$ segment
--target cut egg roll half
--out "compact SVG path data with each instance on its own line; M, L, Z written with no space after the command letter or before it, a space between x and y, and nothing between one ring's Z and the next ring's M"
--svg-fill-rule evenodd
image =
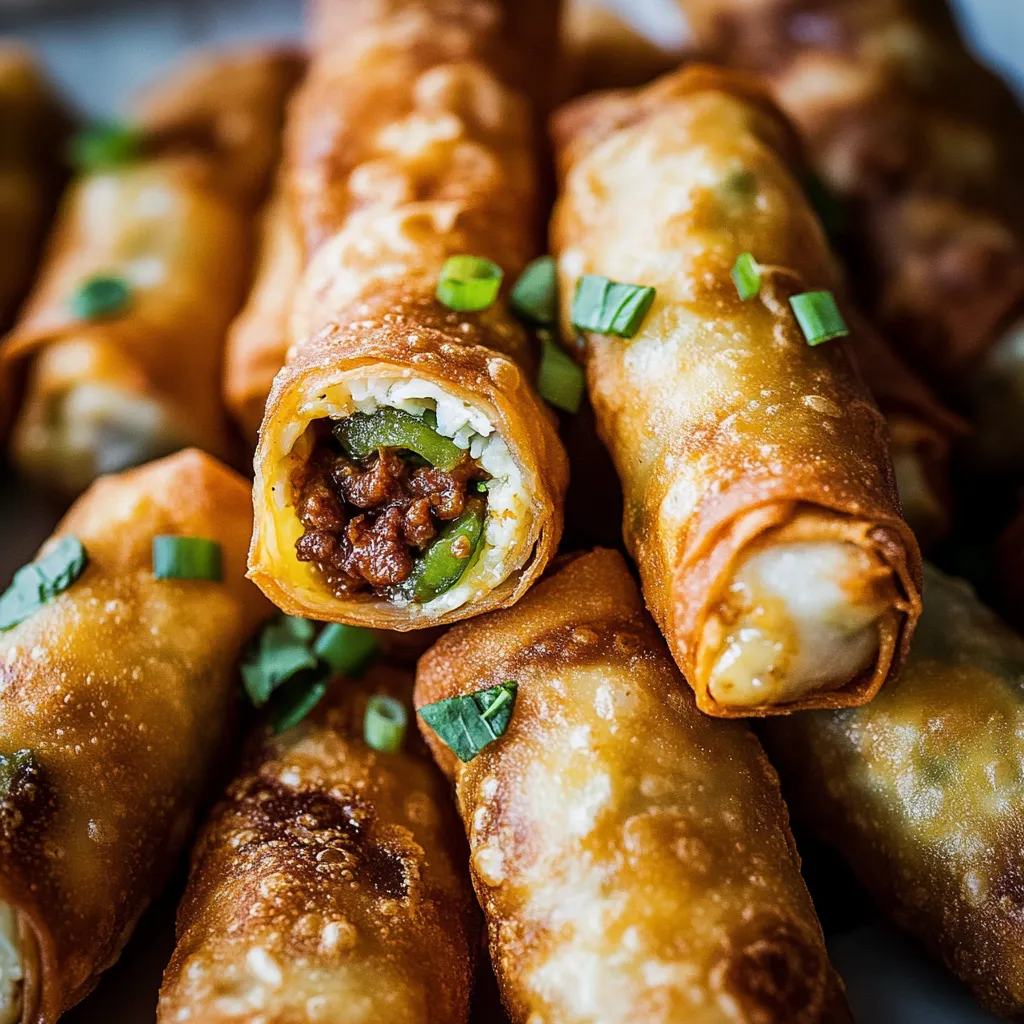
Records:
M584 330L588 385L600 432L614 459L625 493L624 537L640 568L646 599L703 711L720 716L758 715L866 703L899 667L919 612L920 553L899 508L886 425L855 365L854 352L860 319L846 301L837 269L799 180L799 147L787 123L752 79L694 65L643 90L603 95L571 104L555 121L563 183L553 226L553 247L560 260L563 324L586 327L585 288L648 290L651 306L624 338L605 328ZM820 304L843 328L825 340L797 318L802 302ZM742 298L736 272L745 254L756 264L756 290Z

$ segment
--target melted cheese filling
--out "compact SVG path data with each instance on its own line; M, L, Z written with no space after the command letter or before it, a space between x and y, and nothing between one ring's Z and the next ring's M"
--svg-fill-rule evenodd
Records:
M890 608L888 587L879 585L881 579L891 581L891 572L872 555L851 543L830 540L781 543L754 552L739 563L717 613L721 639L708 679L710 695L722 705L749 707L792 702L816 691L841 688L874 663L879 649L878 621Z
M24 976L21 946L19 934L17 914L9 904L0 902L0 1024L17 1024L21 1017L23 980Z

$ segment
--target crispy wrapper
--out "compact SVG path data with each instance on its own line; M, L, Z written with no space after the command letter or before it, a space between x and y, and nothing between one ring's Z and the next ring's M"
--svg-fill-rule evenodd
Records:
M178 916L178 944L162 986L157 1021L259 1021L275 1024L317 1020L375 1024L466 1024L480 927L467 872L465 845L449 792L413 728L400 753L378 753L363 741L363 722L368 696L379 692L410 703L412 674L382 665L358 683L340 678L313 715L281 736L260 735L250 751L249 763L211 817L194 852L191 879Z
M189 835L207 774L220 753L237 684L236 661L243 642L272 609L244 576L245 542L249 528L249 490L240 476L193 449L132 472L99 481L73 506L54 536L77 535L90 559L84 574L52 602L0 636L0 731L5 755L28 749L34 758L9 781L0 812L0 898L16 913L24 974L21 1022L51 1023L92 989L102 971L115 961L142 911L159 889ZM224 582L157 580L152 575L152 538L164 534L205 537L221 544Z
M1014 1020L1024 1020L1024 915L1021 910L1024 875L1020 854L1024 822L1024 687L1024 642L976 600L968 585L926 566L923 615L903 672L871 704L859 709L801 714L764 723L762 732L797 812L836 845L883 910L933 949L991 1011Z
M442 263L451 255L470 254L491 259L503 269L507 289L537 248L540 211L530 107L500 77L512 54L543 24L554 30L555 4L483 2L465 9L448 3L332 3L319 4L319 53L294 105L286 149L285 190L289 206L271 215L267 232L279 241L267 256L267 274L280 267L280 279L263 276L257 292L267 311L264 322L237 328L253 342L254 364L269 369L281 298L291 289L288 323L293 347L270 392L255 459L255 526L249 574L282 609L314 618L395 629L418 628L447 622L515 601L543 569L559 543L568 468L552 416L531 387L534 370L529 335L510 313L504 296L482 313L456 313L434 298ZM303 534L296 484L315 448L314 421L347 417L357 410L351 391L382 381L401 383L465 403L506 443L527 495L498 564L479 574L471 597L459 606L435 610L415 602L401 606L374 595L337 593L320 568L296 557L295 544ZM259 391L238 386L235 410ZM539 50L524 57L543 79Z
M6 365L29 362L26 401L14 435L14 456L22 468L56 490L74 494L95 476L192 443L221 456L231 451L220 399L221 356L225 332L242 301L250 270L252 220L275 165L285 101L301 67L298 57L286 51L265 50L209 55L192 62L141 100L133 120L145 136L141 158L124 166L87 175L76 182L66 195L42 273L20 321L4 346ZM131 288L125 309L91 320L77 319L71 298L94 275L119 277Z
M512 609L474 619L451 630L422 660L417 671L416 706L516 680L520 684L508 730L465 764L420 723L440 766L453 778L470 845L473 881L488 924L491 954L506 1007L515 1024L541 1019L561 1024L743 1020L790 1024L850 1020L799 867L776 777L753 734L741 723L718 721L701 715L647 614L621 555L601 549L568 561Z
M858 280L866 283L871 308L895 343L905 345L925 371L953 379L985 353L1010 315L1024 306L1024 197L1016 184L1024 177L1024 115L1010 88L977 62L959 37L944 0L680 0L702 49L729 64L766 75L778 100L806 134L821 176L839 194L852 200L850 226Z
M592 334L586 337L588 384L602 438L612 452L625 492L624 535L642 573L645 598L703 711L718 715L755 714L865 703L900 665L919 611L920 556L915 539L899 513L884 422L853 365L845 342L808 346L787 304L789 296L817 289L842 291L820 227L785 160L798 160L789 128L754 81L697 65L635 93L608 94L567 107L555 123L563 185L553 225L553 247L559 255L566 327L577 278L584 272L657 287L657 297L638 334L630 340ZM712 698L707 683L717 605L739 559L756 544L830 539L855 544L892 572L890 609L879 621L879 650L873 665L840 689L811 693L799 701L752 708L730 708ZM741 302L729 271L740 252L754 252L763 270L760 297ZM729 182L756 182L757 205L732 193ZM862 325L853 310L843 309L855 331Z

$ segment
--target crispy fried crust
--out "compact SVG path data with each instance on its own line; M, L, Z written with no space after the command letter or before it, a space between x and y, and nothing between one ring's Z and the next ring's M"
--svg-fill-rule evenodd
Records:
M292 110L279 206L267 224L273 244L254 301L262 307L232 337L238 347L252 345L249 369L270 370L275 326L288 323L292 349L270 392L255 459L255 526L249 574L282 608L316 618L397 629L417 628L450 621L515 601L543 569L559 542L568 469L552 416L535 393L530 338L509 312L504 298L482 313L453 313L434 298L440 268L447 256L466 253L489 258L504 269L507 290L537 248L540 206L530 106L507 83L513 55L521 59L514 81L529 67L544 81L543 49L528 53L522 41L537 34L554 39L557 3L341 3L334 0L315 7L318 52ZM483 412L505 441L533 496L492 588L450 612L427 615L374 597L336 595L317 569L296 559L294 544L302 533L290 478L306 457L304 430L313 420L350 413L346 390L352 382L383 377L431 382ZM227 384L236 410L255 407L260 384L238 380ZM236 349L228 364L237 368L249 358Z
M7 367L35 358L34 371L30 365L24 416L33 418L28 431L47 430L46 401L58 399L68 387L86 382L157 403L166 415L169 446L192 442L217 455L227 455L230 445L220 401L221 354L226 330L242 301L250 270L252 218L267 188L276 160L285 102L302 68L297 54L277 49L207 55L192 62L140 99L135 120L147 138L144 158L118 170L81 177L66 194L41 275L20 321L1 351ZM69 300L85 280L96 274L121 276L133 290L129 307L115 317L84 323L74 317ZM35 465L39 447L26 441L17 458L44 480L53 473L46 464ZM69 489L58 479L46 480L57 489Z
M926 569L925 609L904 671L869 706L845 711L801 714L764 723L764 735L798 813L836 845L883 910L931 947L990 1010L1002 1017L1024 1021L1024 874L1020 854L1024 834L1021 765L1024 754L1024 642L977 602L967 584Z
M313 716L280 737L261 735L253 745L247 768L212 815L194 852L191 878L178 918L178 944L164 979L158 1011L159 1022L186 1020L207 1024L256 1018L269 1024L288 1024L300 1020L349 1021L360 1024L463 1024L467 1020L479 926L466 867L466 849L447 787L412 729L400 754L377 753L363 742L363 720L368 695L382 692L408 703L412 684L408 673L381 666L359 683L341 678Z
M575 283L582 272L658 287L656 302L633 340L588 334L586 352L589 387L600 432L616 463L625 493L624 534L641 570L645 597L703 711L721 716L864 704L899 667L919 612L920 556L916 541L898 511L885 426L842 341L809 347L787 305L790 295L818 288L842 293L822 232L790 168L799 166L798 146L790 128L754 80L696 65L636 93L613 93L569 106L554 123L563 184L553 226L553 246L560 258L564 319L568 328ZM769 530L858 544L891 568L897 585L875 665L838 691L812 694L798 703L754 709L727 708L710 697L700 651L706 624L740 555ZM763 267L760 298L743 303L729 274L742 251L752 251ZM727 192L736 174L757 184L756 204ZM854 331L862 326L856 313L843 308Z
M242 644L271 608L244 576L245 539L249 528L249 494L244 480L209 457L192 449L122 476L104 478L83 495L58 527L57 535L75 534L86 548L90 563L81 578L52 602L0 637L0 727L4 754L30 748L39 764L30 787L16 787L0 807L0 897L16 908L31 937L29 973L39 981L27 991L23 1022L50 1023L90 991L102 971L113 962L186 841L209 769L220 751L237 682L235 663ZM152 538L162 533L215 539L222 547L224 582L158 581L152 577Z
M799 867L776 777L753 734L741 723L718 721L700 714L647 614L621 555L601 549L565 563L514 607L454 627L419 662L416 706L516 679L520 687L507 733L464 765L424 726L420 725L441 767L454 779L470 846L473 881L489 927L491 955L514 1024L540 1019L568 1023L750 1020L773 1024L850 1020Z
M766 75L778 100L807 136L820 174L839 193L854 201L850 226L858 255L857 276L867 284L873 310L894 343L905 345L926 372L953 377L985 353L1010 315L1024 304L1024 198L1016 185L1024 176L1024 114L1010 89L974 59L960 38L943 0L679 0L703 49L718 60Z

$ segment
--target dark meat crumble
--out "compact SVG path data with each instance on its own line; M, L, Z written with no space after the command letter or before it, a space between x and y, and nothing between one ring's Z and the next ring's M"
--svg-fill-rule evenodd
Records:
M418 554L436 537L442 523L458 518L466 509L467 495L475 482L486 477L467 454L450 472L433 467L399 449L383 448L360 465L347 457L332 436L328 420L312 425L318 436L301 480L296 481L297 511L305 531L295 545L298 559L318 565L337 595L351 594L370 588L377 594L408 579Z

